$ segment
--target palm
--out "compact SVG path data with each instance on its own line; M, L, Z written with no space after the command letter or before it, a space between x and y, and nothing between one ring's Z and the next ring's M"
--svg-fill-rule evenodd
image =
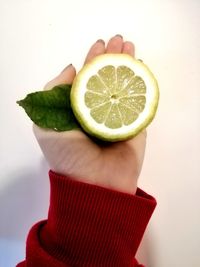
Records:
M131 193L135 192L137 185L137 181L142 165L144 154L146 136L144 132L140 134L135 138L128 141L106 144L98 144L91 139L81 131L77 130L66 132L57 133L57 132L42 129L34 125L34 132L44 154L49 163L52 170L61 174L69 176L81 181L99 185L109 188ZM100 41L94 44L91 48L86 58L86 62L90 60L95 56L106 52L113 53L117 53L124 52L133 55L134 51L132 43L128 42L123 42L122 38L116 36L109 41L106 50L104 43ZM47 89L59 83L68 83L72 82L76 72L71 67L71 73L68 69L68 75L63 76L67 70L54 80L47 84Z

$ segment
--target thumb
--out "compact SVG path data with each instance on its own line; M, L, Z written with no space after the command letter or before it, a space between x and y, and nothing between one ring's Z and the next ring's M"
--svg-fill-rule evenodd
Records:
M61 84L72 84L73 81L75 77L76 73L75 67L71 64L69 65L56 77L52 80L47 83L44 88L44 90L49 90L53 88L55 86Z

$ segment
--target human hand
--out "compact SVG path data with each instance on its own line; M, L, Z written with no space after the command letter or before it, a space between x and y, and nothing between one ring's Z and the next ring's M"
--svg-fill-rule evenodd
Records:
M134 138L126 141L106 144L95 142L90 138L81 130L75 130L63 132L58 132L40 128L34 124L33 129L34 133L43 153L49 164L51 169L55 172L72 178L79 181L93 184L122 192L134 194L137 188L137 182L142 166L144 156L146 140L146 131L142 132ZM85 64L98 55L106 53L126 53L134 57L134 45L130 42L124 42L122 37L119 35L114 36L116 37L111 38L106 47L103 40L99 40L92 45L86 57ZM76 71L72 64L64 69L61 74L51 81L45 86L44 90L48 90L57 85L62 84L72 84L76 74Z

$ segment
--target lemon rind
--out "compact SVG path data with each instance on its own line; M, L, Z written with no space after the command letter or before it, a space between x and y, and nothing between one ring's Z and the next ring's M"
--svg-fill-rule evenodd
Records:
M155 116L158 107L159 97L159 90L157 81L152 73L146 65L142 62L138 60L132 58L131 56L123 54L107 54L105 55L101 55L94 58L90 63L86 64L82 70L78 73L73 83L71 91L71 103L74 114L79 122L84 131L93 136L102 140L109 141L113 142L118 141L126 140L136 136L140 132L143 130L151 123ZM141 68L145 68L144 72L148 74L148 79L153 85L154 94L153 95L153 101L150 106L150 109L146 111L148 114L142 122L138 126L133 129L129 129L129 131L124 133L120 133L120 129L116 134L109 128L110 133L94 128L91 117L90 118L91 120L87 121L87 119L84 115L82 110L80 108L79 104L77 104L77 95L80 92L76 90L81 90L80 85L84 77L86 72L90 73L94 65L98 64L101 60L107 59L110 55L110 64L116 65L112 63L114 58L120 63L120 56L122 60L123 59L127 58L127 60L132 60L133 64L139 64ZM102 63L102 67L104 63L102 60ZM132 123L129 128L133 125ZM95 70L94 73L95 75Z

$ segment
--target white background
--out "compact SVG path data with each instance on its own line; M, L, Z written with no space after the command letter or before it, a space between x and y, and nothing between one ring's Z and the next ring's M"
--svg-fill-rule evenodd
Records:
M47 215L49 186L48 181L48 167L33 136L31 122L26 116L23 110L16 105L15 101L22 98L28 93L42 88L45 83L56 75L68 64L72 63L79 69L90 44L101 37L106 40L116 34L122 34L126 40L132 40L136 47L136 57L141 58L147 63L156 76L159 82L161 94L160 104L156 118L148 129L148 142L145 161L140 179L139 186L157 198L158 206L152 218L140 249L139 258L150 267L200 267L200 156L200 122L199 118L200 112L200 34L199 30L200 22L200 0L194 0L145 0L96 0L76 0L70 1L64 0L0 0L0 125L1 129L0 150L0 267L11 267L24 258L25 241L28 230L33 224Z

